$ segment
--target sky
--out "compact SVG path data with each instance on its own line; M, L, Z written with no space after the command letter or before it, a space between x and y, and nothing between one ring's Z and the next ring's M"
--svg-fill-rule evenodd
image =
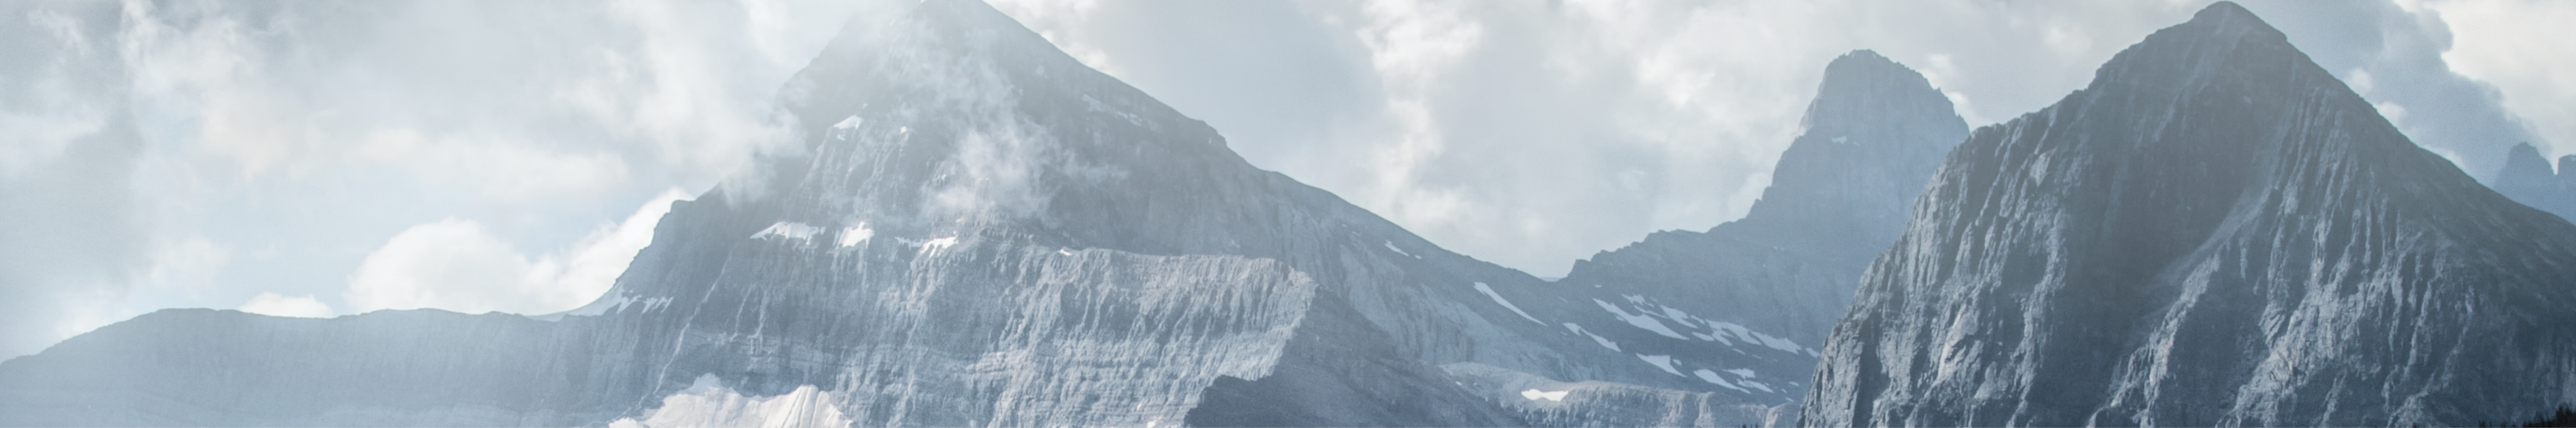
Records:
M311 318L406 307L544 314L581 306L609 288L670 203L717 187L758 155L796 146L795 125L770 105L775 92L852 17L901 9L899 0L388 0L381 1L39 0L1 3L0 122L0 358L32 353L66 337L160 308L202 307ZM1384 1L990 0L1079 59L1217 128L1248 161L1336 193L1450 249L1544 277L1561 275L1574 261L1666 229L1704 230L1742 215L1760 193L1830 58L1869 48L1916 69L1951 97L1970 126L1990 125L2044 107L2085 84L2102 61L2156 29L2182 22L2207 1L1835 0L1642 0ZM2243 2L2374 104L2415 141L2485 179L2511 144L2530 141L2552 156L2576 153L2576 47L2576 3L2538 0L2254 1Z

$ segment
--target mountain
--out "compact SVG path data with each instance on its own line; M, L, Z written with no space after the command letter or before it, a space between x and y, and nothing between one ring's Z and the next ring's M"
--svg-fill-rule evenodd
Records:
M2576 282L2576 225L2496 195L2441 158L2414 145L2364 100L2292 46L2282 34L2236 4L2221 1L2115 55L2088 86L2048 108L1976 131L1952 152L1925 192L1904 235L1864 275L1851 313L1833 330L1800 424L1820 426L2243 426L2453 426L2524 418L2576 398Z
M206 310L165 310L100 329L0 366L0 425L516 426L836 425L1581 426L1765 424L1792 397L1723 382L1757 375L1706 356L1769 337L1736 325L1683 325L1687 336L1561 285L1447 251L1331 194L1245 163L1216 131L1075 60L989 6L972 0L931 0L854 21L781 90L780 105L806 125L804 150L766 159L733 185L675 204L614 288L590 306L545 317L401 310L310 321ZM1614 341L1600 335L1650 324L1664 334ZM1788 355L1793 345L1754 348Z
M2562 156L2554 172L2546 159L2530 143L2521 143L2510 149L2505 164L2491 183L2496 192L2524 204L2550 212L2571 221L2576 221L2576 155Z
M1759 388L1785 401L1803 399L1818 347L1847 309L1862 271L1903 232L1913 201L1951 147L1965 138L1968 129L1947 98L1921 75L1871 51L1850 52L1831 62L1803 120L1804 133L1786 149L1774 170L1772 183L1745 217L1705 231L1660 231L1637 243L1581 261L1557 284L1584 291L1608 311L1660 325L1712 325L1766 333L1762 339L1726 341L1730 348L1696 353L1716 356L1731 368L1772 375L1720 378L1733 388ZM1651 329L1586 327L1622 343L1659 334Z

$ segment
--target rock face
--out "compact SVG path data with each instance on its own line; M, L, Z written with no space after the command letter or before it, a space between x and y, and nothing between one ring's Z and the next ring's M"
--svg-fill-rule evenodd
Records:
M2524 204L2550 212L2571 221L2576 221L2576 155L2562 156L2554 172L2546 158L2542 157L2536 148L2525 142L2510 149L2506 163L2491 183L2496 192Z
M1758 387L1775 405L1802 399L1818 347L1845 312L1862 271L1903 232L1913 202L1948 150L1967 136L1967 127L1946 97L1917 73L1871 51L1855 51L1833 60L1804 120L1805 133L1792 143L1776 166L1772 183L1745 218L1703 232L1669 231L1654 233L1643 241L1581 261L1558 283L1587 293L1597 300L1638 306L1633 310L1602 305L1622 318L1653 318L1651 322L1686 326L1721 325L1772 335L1786 344L1784 353L1760 341L1727 340L1726 348L1699 353L1725 388ZM1608 326L1585 324L1587 328L1622 343L1657 333L1612 321ZM1769 378L1737 376L1730 369L1769 374Z
M2234 3L2220 2L2124 51L2101 68L2092 84L2049 108L1973 132L1935 176L1903 237L1866 272L1851 313L1832 333L1801 423L1818 426L2245 426L2453 426L2518 419L2576 398L2576 232L2568 222L2504 199L2401 135L2365 101L2290 45L2283 35Z
M990 7L970 0L929 0L883 19L858 19L782 90L781 105L808 126L805 151L765 161L739 185L676 204L615 288L589 307L548 317L391 311L323 320L278 319L227 311L165 311L118 324L0 367L0 425L535 425L846 424L860 426L980 426L1619 425L1648 420L1731 426L1776 420L1762 391L1709 381L1730 369L1684 352L1715 353L1721 341L1774 342L1739 326L1688 324L1678 331L1621 311L1646 311L1647 301L1607 301L1447 251L1324 191L1245 164L1215 131L1076 61ZM1615 342L1587 330L1650 325L1663 334ZM1509 389L1560 381L1595 386L1581 391ZM188 373L222 373L201 381L165 382ZM1538 403L1652 403L1540 408ZM1766 370L1764 381L1798 377Z

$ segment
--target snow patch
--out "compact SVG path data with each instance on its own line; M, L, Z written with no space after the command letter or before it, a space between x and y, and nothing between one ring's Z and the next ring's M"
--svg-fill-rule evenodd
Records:
M1700 369L1693 372L1697 377L1707 382L1742 392L1750 393L1751 391L1737 386L1733 383L1729 382L1715 372L1705 369Z
M1752 330L1740 325L1728 322L1708 322L1711 330L1711 336L1715 336L1723 340L1725 336L1732 336L1742 341L1792 353L1809 353L1809 351L1790 340Z
M1382 241L1383 245L1388 249L1399 254L1419 259L1420 256L1413 255L1395 246L1389 241Z
M865 222L861 222L840 231L838 239L838 246L844 248L852 247L872 239L874 232Z
M612 428L681 427L770 427L849 426L852 422L833 404L836 400L831 393L822 391L812 385L801 386L786 394L766 397L747 397L723 385L721 380L710 374L700 376L690 387L663 398L661 406L648 413L642 420L625 417L609 423Z
M1692 322L1696 317L1691 316L1685 312L1678 309L1667 306L1658 305L1662 310L1666 318L1687 327L1696 328L1699 326Z
M858 116L852 115L832 125L827 132L827 137L834 140L845 141L853 140L857 129L863 125L865 120Z
M1528 400L1535 401L1543 399L1553 401L1563 401L1564 397L1571 391L1544 391L1537 389L1529 389L1521 392L1521 395Z
M810 241L813 236L821 232L821 228L796 222L777 222L772 225L752 235L752 239L765 239Z
M1563 324L1567 328L1575 333L1589 337L1605 348L1615 351L1621 350L1618 344L1600 336L1590 333L1575 323L1568 322Z
M959 241L956 236L946 237L933 239L922 242L919 251L921 255L935 255L940 251L955 245Z
M1836 136L1831 139L1832 142L1836 144L1849 144L1847 136Z
M1755 378L1756 372L1749 368L1745 368L1741 369L1734 369L1726 370L1726 372L1734 374L1741 378L1750 379Z
M1487 284L1480 282L1475 282L1473 285L1477 290L1490 298L1502 306L1512 311L1520 316L1533 322L1544 325L1545 323L1536 319L1492 290Z
M1692 331L1690 335L1704 341L1715 341L1731 346L1741 342L1757 345L1792 353L1819 354L1815 350L1803 347L1796 343L1787 339L1766 334L1731 322L1713 321L1691 315L1686 312L1667 306L1657 305L1661 310L1661 316L1690 328L1706 328L1707 333ZM1625 313L1614 308L1606 303L1602 303L1605 307L1625 317ZM1628 296L1632 302L1642 302L1642 296ZM1649 313L1640 317L1656 315Z
M1666 355L1655 355L1635 354L1638 358L1667 372L1679 376L1683 374L1674 368L1672 358Z
M1661 335L1677 339L1687 340L1689 338L1672 330L1652 317L1644 315L1632 315L1615 305L1596 298L1594 301L1601 307L1631 325Z

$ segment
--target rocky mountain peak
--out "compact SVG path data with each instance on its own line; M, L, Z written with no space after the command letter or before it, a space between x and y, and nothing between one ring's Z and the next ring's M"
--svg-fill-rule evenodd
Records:
M2526 142L2515 146L2509 150L2505 165L2500 169L2491 184L2496 192L2529 206L2549 212L2576 222L2576 171L2576 155L2562 157L2555 171L2534 146Z
M2446 160L2413 144L2367 102L2292 46L2281 33L2234 4L2220 3L2113 56L2089 86L2042 110L1972 132L1932 180L1904 234L1863 276L1850 312L1828 342L1802 424L1828 426L2017 426L2466 425L2548 408L2567 398L2576 320L2563 309L2576 300L2562 278L2576 277L2576 226L2500 198Z
M1854 51L1831 62L1805 119L1806 132L1793 141L1775 166L1773 181L1747 217L1703 231L1663 231L1646 236L1642 241L1580 261L1559 284L1589 295L1606 310L1624 302L1657 307L1627 321L1640 325L1720 325L1762 333L1770 347L1738 344L1711 352L1672 353L1715 362L1723 370L1812 371L1815 354L1809 344L1821 342L1849 305L1852 290L1871 257L1886 249L1902 230L1911 204L1948 149L1964 137L1967 129L1948 100L1921 75L1871 51ZM1807 387L1798 381L1761 380L1750 385L1712 373L1706 377L1724 387L1759 387L1770 403L1789 404ZM1658 333L1595 325L1589 330L1634 349Z
M1957 141L1924 140L1903 137L1945 131L1957 127L1958 119L1951 102L1919 73L1870 50L1857 50L1842 55L1828 64L1823 81L1802 120L1808 134L1824 136L1822 141L1869 146L1930 143L1944 149Z
M1806 129L1781 156L1761 200L1747 213L1743 226L1720 226L1747 229L1736 233L1789 233L1784 242L1863 243L1872 254L1898 233L1907 208L1942 156L1965 136L1965 126L1949 99L1917 72L1869 50L1857 50L1838 57L1827 66L1825 76L1802 121ZM1815 233L1833 233L1833 239Z

